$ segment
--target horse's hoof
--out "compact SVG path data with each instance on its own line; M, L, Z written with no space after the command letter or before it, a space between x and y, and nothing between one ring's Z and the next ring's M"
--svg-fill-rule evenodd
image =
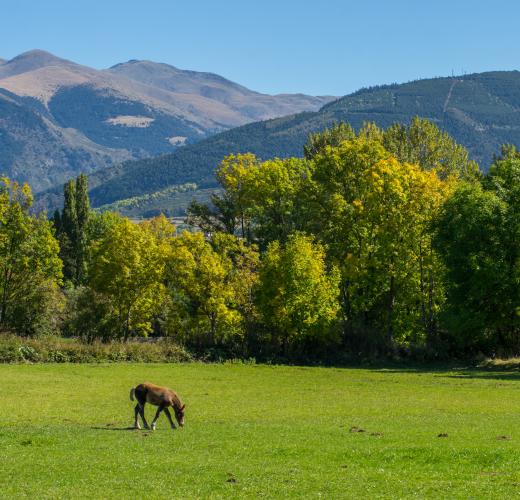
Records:
M151 429L153 431L155 431L156 427L154 424L152 424Z

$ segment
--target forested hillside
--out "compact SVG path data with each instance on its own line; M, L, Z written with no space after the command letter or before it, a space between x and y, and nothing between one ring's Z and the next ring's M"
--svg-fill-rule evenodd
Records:
M309 133L321 130L338 122L348 122L357 130L365 121L374 122L382 128L396 122L407 123L416 115L430 120L451 135L468 149L472 158L486 170L502 143L520 144L520 73L516 71L482 73L450 78L438 78L364 89L330 103L317 112L308 112L271 120L253 123L221 133L196 144L180 148L176 152L156 158L127 163L119 169L105 171L93 178L91 195L95 206L160 190L172 185L194 182L203 187L215 186L213 171L220 160L229 153L251 152L263 159L278 157L299 156Z

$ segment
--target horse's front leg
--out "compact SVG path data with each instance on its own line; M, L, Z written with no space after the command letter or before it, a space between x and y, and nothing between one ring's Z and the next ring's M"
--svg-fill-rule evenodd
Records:
M141 429L141 427L138 420L139 412L140 414L139 408L139 404L136 404L134 411L134 417L135 415L134 424L134 428L137 429Z
M168 408L164 408L164 412L166 415L170 423L172 429L175 429L176 427L172 419L171 413L170 412Z
M163 411L164 407L163 405L160 405L152 422L151 427L152 430L155 430L156 426L156 421L157 421L159 417L161 412Z

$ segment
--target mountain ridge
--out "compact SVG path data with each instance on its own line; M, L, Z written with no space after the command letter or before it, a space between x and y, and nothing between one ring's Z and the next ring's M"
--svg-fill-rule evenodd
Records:
M347 122L357 129L365 122L371 121L384 128L396 122L407 124L415 116L429 119L448 132L460 143L467 147L472 158L477 160L485 170L504 142L520 146L520 71L496 71L452 77L440 77L362 89L325 105L318 112L307 112L249 124L226 131L161 157L126 163L116 171L103 171L104 179L93 177L92 201L97 206L162 190L170 186L192 182L204 188L213 188L216 184L212 171L224 156L232 153L251 152L263 159L274 157L301 156L303 146L309 133L318 131L341 121Z
M43 191L79 172L91 173L98 169L129 159L139 159L173 151L183 144L196 142L215 133L246 123L303 109L318 109L333 98L298 95L269 96L250 90L215 74L182 70L166 64L137 61L117 65L100 71L35 48L0 64L0 139L3 155L1 162L2 173L18 180L30 182L36 191ZM31 134L31 123L40 131ZM131 73L139 68L142 76ZM149 78L143 77L143 67Z

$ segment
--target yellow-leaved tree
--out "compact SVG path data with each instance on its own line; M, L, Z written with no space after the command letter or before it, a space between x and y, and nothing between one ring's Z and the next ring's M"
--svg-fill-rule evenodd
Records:
M270 243L261 265L257 299L263 322L268 329L269 335L285 356L296 350L309 350L309 346L326 347L338 339L335 321L339 311L339 274L335 268L328 273L325 262L325 251L322 245L313 241L312 237L296 233L289 237L287 243L283 246L277 241Z
M23 334L56 333L58 320L63 303L62 295L58 288L62 278L62 263L59 257L59 247L53 233L52 225L44 216L38 217L30 213L33 198L30 188L27 184L21 185L4 177L0 182L0 325L5 328L11 328Z
M166 325L169 334L182 341L200 349L211 347L234 344L242 348L246 329L246 314L253 315L252 288L256 279L255 275L258 259L258 255L254 248L247 247L242 240L230 235L216 235L213 242L207 241L202 233L190 233L186 231L171 241L171 248L167 261L165 275L169 293L169 312Z
M434 333L436 320L435 314L445 295L441 285L442 274L439 261L431 245L432 234L431 223L443 201L451 191L452 179L440 180L434 171L426 171L415 165L400 162L385 149L378 140L361 137L335 147L327 147L315 157L314 177L319 211L313 227L318 228L318 235L328 246L330 259L342 270L342 302L347 336L381 345L381 338L371 339L369 334L386 336L386 344L391 345L396 334L403 342L418 334Z
M87 338L121 338L126 339L130 336L147 336L152 330L152 323L154 316L161 308L165 295L165 288L163 283L165 259L163 252L165 235L171 234L173 230L164 219L140 224L136 224L127 219L119 217L110 221L100 239L94 242L91 252L87 282L88 286L80 300L75 328Z

